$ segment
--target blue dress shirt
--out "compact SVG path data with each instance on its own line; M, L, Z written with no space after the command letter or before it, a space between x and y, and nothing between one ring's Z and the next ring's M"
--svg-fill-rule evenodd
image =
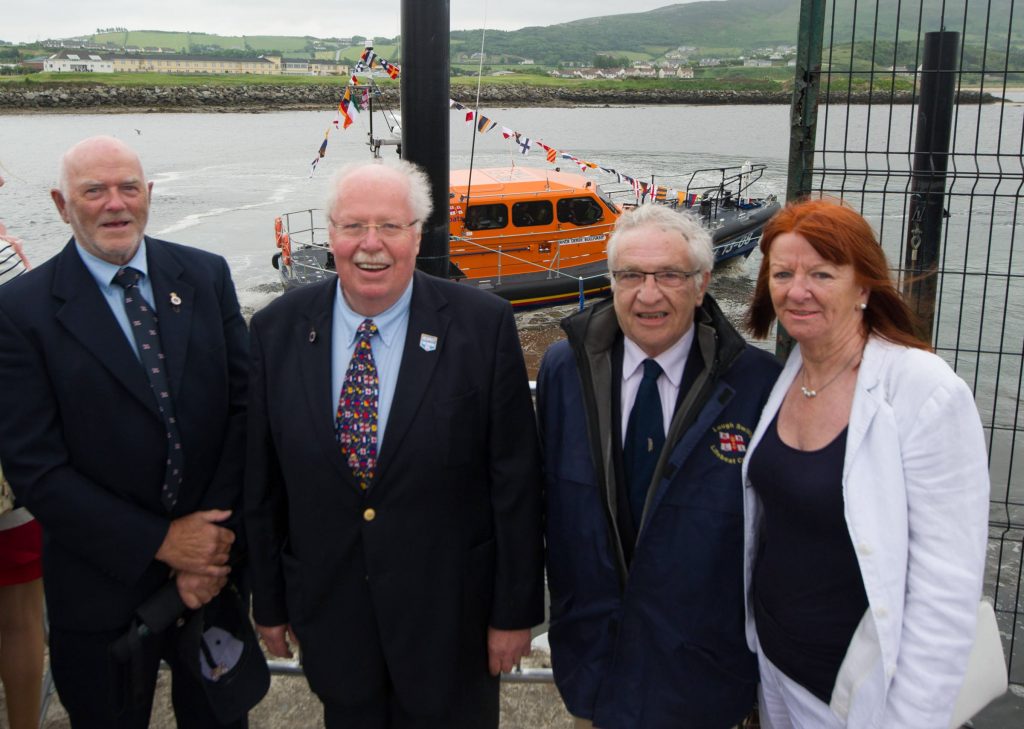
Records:
M366 317L353 311L345 301L339 280L335 301L332 320L332 390L334 398L331 404L331 421L335 419L339 398L347 369L355 348L357 328L364 319L369 318L376 324L379 333L370 339L379 381L378 430L377 454L381 452L388 418L396 387L408 326L410 305L413 285L411 281L401 296L393 305L377 316Z

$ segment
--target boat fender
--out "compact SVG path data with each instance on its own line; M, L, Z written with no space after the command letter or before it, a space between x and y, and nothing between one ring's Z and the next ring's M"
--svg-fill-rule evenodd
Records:
M278 248L282 248L282 242L283 226L281 217L276 217L274 222L275 234L275 241Z
M280 238L281 256L281 262L286 266L290 266L292 262L290 239L289 235L287 233L283 233Z
M281 257L281 253L279 252L272 255L272 265L275 270L280 270L280 266L279 262Z

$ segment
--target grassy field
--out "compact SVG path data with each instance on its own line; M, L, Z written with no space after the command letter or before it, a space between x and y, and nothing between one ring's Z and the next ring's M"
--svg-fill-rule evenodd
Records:
M227 50L238 50L296 52L305 50L313 39L296 36L273 36L269 35L249 36L223 36L214 34L141 30L136 31L101 33L92 35L90 39L100 43L111 43L127 46L171 48L185 53L192 47L221 48Z
M555 78L536 71L517 72L501 76L484 75L484 84L488 86L528 86L601 91L605 93L617 91L699 90L716 91L783 91L792 87L793 70L786 68L730 68L726 69L703 69L695 79L649 79L593 80ZM94 85L144 87L271 85L278 86L328 85L343 86L348 79L342 76L328 77L263 75L227 75L135 73L104 74L86 73L36 73L23 76L0 76L0 87L40 88L73 85ZM463 94L477 85L475 75L453 76L450 81L453 95ZM888 91L892 78L885 74L877 74L874 80L875 91ZM855 76L851 83L853 90L868 90L868 78ZM399 81L377 78L376 83L383 88L399 86ZM895 84L896 90L910 90L910 80L897 78Z

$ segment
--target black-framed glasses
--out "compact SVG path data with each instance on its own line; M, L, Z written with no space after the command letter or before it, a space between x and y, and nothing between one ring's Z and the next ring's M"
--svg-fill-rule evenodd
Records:
M673 270L667 270L652 272L629 270L618 270L610 272L616 285L624 289L632 289L641 287L647 276L652 276L657 286L663 289L677 289L682 287L688 280L701 274L700 270L687 271Z
M379 239L391 241L399 239L420 221L416 220L406 224L390 222L375 224L353 222L349 223L339 223L332 220L330 224L336 230L339 237L350 240L362 240L367 237L370 229L374 229Z

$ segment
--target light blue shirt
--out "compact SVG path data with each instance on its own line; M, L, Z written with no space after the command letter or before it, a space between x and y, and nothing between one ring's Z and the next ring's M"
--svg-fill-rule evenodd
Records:
M124 305L123 289L112 282L120 268L130 267L142 272L138 287L143 297L155 312L152 284L148 272L145 240L143 239L131 260L122 267L101 259L90 253L76 241L76 248L84 264L94 279L137 358L139 357L138 349Z
M394 397L408 326L410 305L413 285L411 280L405 291L393 305L377 316L369 317L377 325L378 333L370 339L374 360L378 375L379 385L377 454L381 451L390 409ZM366 317L353 311L345 301L339 281L332 318L332 390L334 397L331 407L331 420L335 420L337 408L346 371L355 349L357 328Z

